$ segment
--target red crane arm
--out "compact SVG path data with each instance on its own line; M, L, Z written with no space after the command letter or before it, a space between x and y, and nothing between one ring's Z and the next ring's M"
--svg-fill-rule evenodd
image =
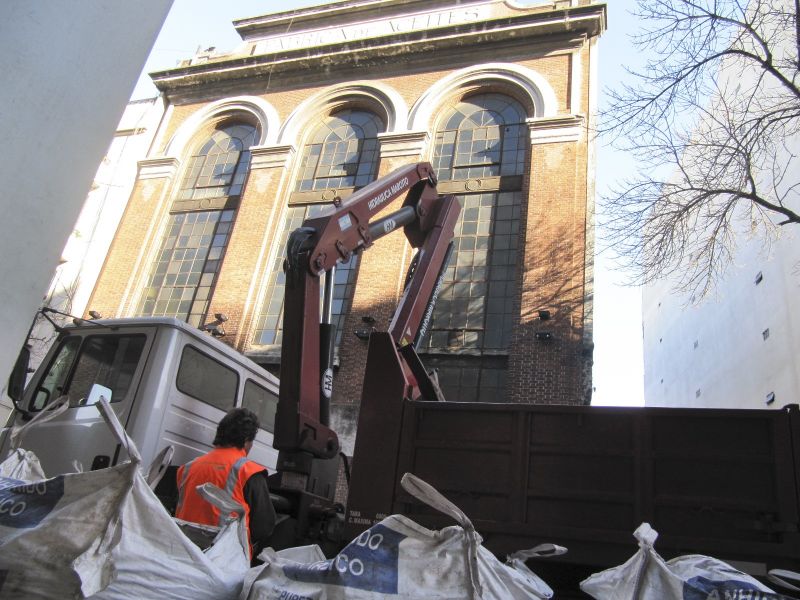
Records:
M403 226L410 245L419 249L416 267L390 327L391 335L399 347L410 345L419 334L442 267L460 208L453 196L440 197L436 191L436 181L431 165L423 162L402 167L366 186L319 217L306 220L289 238L284 269L286 274L279 400L276 416L274 446L282 452L278 469L296 470L305 453L318 458L331 458L339 451L338 437L327 423L327 411L321 407L330 395L330 370L320 362L320 275L327 273L339 262L348 261L352 254L370 247L375 240ZM371 223L371 219L393 200L406 194L402 209Z

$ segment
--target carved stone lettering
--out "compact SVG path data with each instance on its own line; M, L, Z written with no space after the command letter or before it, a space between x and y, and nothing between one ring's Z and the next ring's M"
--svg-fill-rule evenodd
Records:
M342 42L397 33L402 33L431 28L473 22L489 16L490 6L478 6L476 7L436 12L392 19L355 24L342 27L274 37L256 42L256 54L275 52Z

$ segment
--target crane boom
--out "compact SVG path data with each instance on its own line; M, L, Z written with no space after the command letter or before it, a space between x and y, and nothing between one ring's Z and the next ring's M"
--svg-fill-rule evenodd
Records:
M423 162L402 167L368 185L343 201L338 200L322 215L307 220L289 236L284 267L286 275L279 401L276 415L274 445L280 452L277 470L308 474L313 460L334 458L339 451L339 439L328 423L328 403L331 393L332 373L328 348L332 343L331 325L320 323L320 277L327 276L326 295L332 293L331 274L337 263L348 261L353 254L369 248L377 239L402 227L411 246L417 249L416 264L388 331L398 349L407 348L400 356L406 356L420 333L449 254L449 248L460 207L454 196L439 196L436 190L436 179L431 164ZM430 397L436 387L409 354L411 364L404 366L409 397ZM388 215L374 219L388 204L405 194L402 208Z

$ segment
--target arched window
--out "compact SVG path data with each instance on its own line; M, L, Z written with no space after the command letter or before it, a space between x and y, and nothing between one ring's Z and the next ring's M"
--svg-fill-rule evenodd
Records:
M168 228L154 265L138 311L139 316L173 316L199 327L204 321L234 221L250 163L250 147L257 139L257 129L249 124L228 122L216 126L209 138L202 143L188 161L181 184L171 207Z
M319 215L331 204L324 192L337 189L337 194L344 197L375 179L379 160L378 133L386 129L383 120L373 113L363 110L347 109L325 117L313 130L302 154L300 174L294 193L290 197L285 221L277 242L277 251L270 269L265 300L257 324L253 345L267 347L266 354L279 356L282 339L282 322L285 279L282 267L289 233L301 225L305 219ZM333 308L333 321L337 329L337 346L340 342L343 323L350 306L355 286L358 257L354 255L347 263L339 263L336 268Z
M515 99L499 94L492 93L467 97L441 116L435 138L433 165L437 172L440 190L457 194L462 207L454 238L455 246L436 305L430 330L420 350L430 353L426 363L439 369L440 382L447 397L456 400L502 400L505 387L506 352L508 348L515 314L516 269L523 174L527 159L525 111Z
M522 175L525 165L527 128L525 122L525 111L519 103L509 97L498 94L484 94L461 101L443 121L443 126L436 132L434 164L439 180L467 180L472 178Z
M315 131L313 136L305 148L301 164L301 173L297 186L298 191L318 190L336 188L360 188L373 180L378 160L378 143L377 134L385 128L384 124L374 113L358 110L345 110L326 118Z

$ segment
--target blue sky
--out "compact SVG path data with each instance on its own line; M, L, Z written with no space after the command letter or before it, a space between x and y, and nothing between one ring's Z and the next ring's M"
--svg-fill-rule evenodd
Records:
M614 270L612 262L605 253L599 253L595 262L594 361L594 404L638 405L643 403L642 371L641 293L639 289L622 286L625 275ZM214 46L221 51L230 51L242 42L230 22L236 19L319 4L318 0L283 0L278 8L277 3L266 0L240 0L225 2L217 0L175 0L134 92L133 99L156 96L157 91L145 73L175 66L179 60L193 56L198 49ZM634 6L634 0L609 0L608 5L608 30L601 39L599 47L599 77L601 85L600 104L602 108L605 98L604 89L624 81L628 76L623 66L636 58L641 61L644 57L630 45L628 34L639 28L636 20L629 12ZM597 188L598 198L619 176L632 171L633 158L615 151L600 140L597 145Z

